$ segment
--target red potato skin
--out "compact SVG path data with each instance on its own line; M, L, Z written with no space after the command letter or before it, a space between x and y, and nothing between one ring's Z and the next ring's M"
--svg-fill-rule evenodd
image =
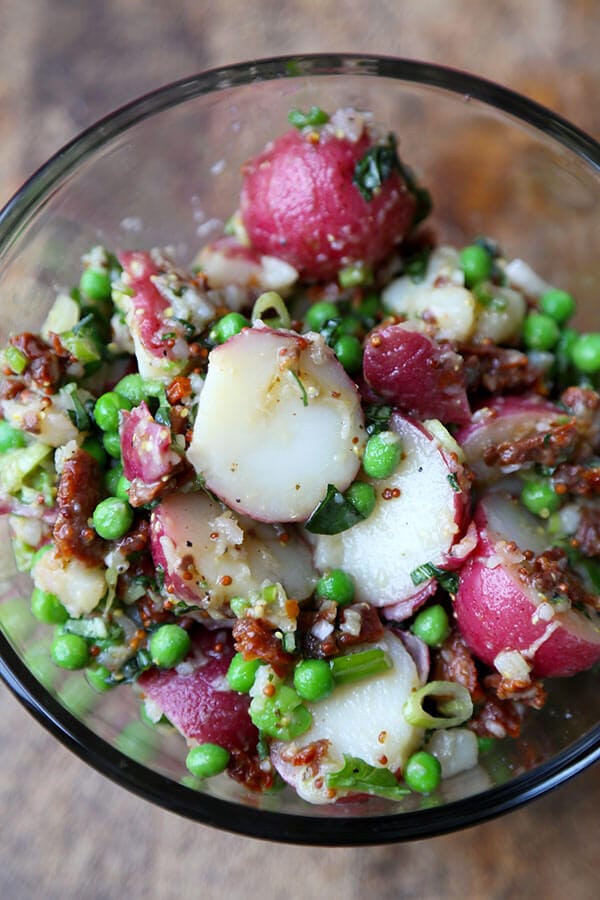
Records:
M138 683L146 697L154 701L174 726L192 743L216 743L232 752L238 750L249 751L256 747L258 733L248 714L249 696L229 690L223 690L225 676L234 653L233 645L230 632L224 630L212 631L201 629L194 635L193 650L187 661L191 660L195 654L200 662L191 674L179 674L176 669L164 670L152 669L142 674Z
M454 610L460 631L469 648L480 660L492 666L498 653L505 650L525 651L546 632L549 622L531 623L535 605L528 595L528 587L518 578L517 565L489 567L485 561L495 554L494 544L485 526L485 514L480 506L475 518L479 528L479 542L475 553L467 561L461 571L458 591L455 599ZM592 624L585 629L586 621L581 613L572 610L566 613L558 613L551 621L559 621L559 627L543 642L529 661L532 666L532 676L540 678L572 675L590 668L600 660L600 632L594 632ZM573 628L579 628L579 633L574 633Z
M372 389L384 399L417 418L437 418L443 422L466 425L472 417L466 390L466 381L462 358L448 347L444 347L424 334L407 329L401 324L395 324L373 331L365 343L363 362L363 371L365 379Z
M119 261L123 267L125 281L135 292L132 301L134 309L140 318L140 338L145 348L153 355L170 358L169 348L161 338L164 312L168 307L168 302L160 293L152 281L152 277L161 274L148 251L121 251L118 255Z
M322 136L316 143L295 129L283 135L244 166L240 208L242 220L252 244L259 252L281 258L295 267L306 280L326 280L335 278L340 268L358 260L374 266L383 260L406 234L412 222L415 202L400 175L394 171L384 182L380 191L367 201L353 182L354 167L373 143L366 133L356 142L334 136Z
M204 591L198 588L195 580L184 580L183 575L170 569L160 539L163 535L170 536L170 519L168 509L168 504L162 503L155 507L151 515L150 533L151 541L151 552L154 565L161 568L164 574L164 584L168 591L174 596L189 603L193 603L203 599L205 595Z

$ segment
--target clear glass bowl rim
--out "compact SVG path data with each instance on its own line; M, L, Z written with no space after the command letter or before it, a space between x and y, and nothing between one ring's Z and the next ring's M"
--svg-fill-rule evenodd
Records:
M119 785L168 810L201 823L251 837L289 843L329 846L371 845L426 838L479 823L508 812L549 791L600 759L600 724L548 762L497 787L441 806L402 814L336 817L289 814L256 809L195 792L139 764L97 736L53 698L29 671L4 634L0 633L0 675L14 695L49 732L87 763ZM484 104L510 116L554 139L600 174L600 144L584 132L545 107L509 89L469 73L433 63L385 56L337 53L282 56L246 62L213 69L173 82L130 102L93 124L52 156L22 186L0 212L0 259L45 201L56 190L78 164L132 126L160 112L198 96L256 82L316 76L347 76L382 77L417 86L431 87Z

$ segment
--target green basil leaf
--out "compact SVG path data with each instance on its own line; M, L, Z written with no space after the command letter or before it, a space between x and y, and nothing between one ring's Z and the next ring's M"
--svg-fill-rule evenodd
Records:
M410 790L398 782L393 773L388 768L380 768L372 766L361 759L344 754L344 767L338 771L329 774L325 780L329 788L345 789L367 794L380 796L389 799L400 799L409 794Z
M309 518L305 524L305 529L314 534L336 534L346 530L361 521L365 518L353 504L333 485L329 484L327 490L326 496Z

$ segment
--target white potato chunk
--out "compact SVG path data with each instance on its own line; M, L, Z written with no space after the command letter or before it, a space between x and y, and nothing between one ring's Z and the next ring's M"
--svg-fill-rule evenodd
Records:
M410 277L404 276L392 282L383 292L382 297L385 307L397 315L404 316L408 319L424 319L434 327L436 336L439 340L466 341L471 337L475 324L476 304L472 293L464 287L449 282L436 287L426 282L416 284Z
M508 287L495 287L490 305L477 304L476 325L472 340L478 341L488 338L495 343L505 343L516 339L520 334L523 322L527 309L527 304L522 294Z
M384 672L350 684L337 686L329 697L317 703L306 703L312 715L312 724L310 729L292 742L273 742L272 757L274 764L284 779L293 785L301 797L309 802L319 804L331 802L336 797L326 786L326 776L344 766L344 754L359 758L370 765L389 769L393 772L403 769L409 756L417 749L422 739L423 731L412 726L404 718L403 707L411 692L421 686L414 661L399 638L388 630L376 646L386 650L393 667ZM318 771L311 765L294 765L289 761L302 747L318 741L329 741L327 751L319 763ZM260 690L260 681L258 675L252 692ZM353 792L346 790L337 794L343 796Z
M459 531L459 521L463 512L464 494L456 492L452 483L450 458L438 441L420 426L397 414L394 418L394 427L401 437L404 456L395 472L386 480L370 480L377 493L375 509L367 519L336 535L320 535L315 538L315 561L320 570L341 568L354 578L356 599L379 607L393 604L413 596L417 590L411 578L411 572L424 563L442 564Z
M256 326L242 332L211 352L207 374L200 398L188 458L209 488L232 508L260 521L285 522L306 520L323 498L330 482L343 492L357 475L364 442L364 421L357 389L320 335L312 334L303 335Z
M53 549L44 554L37 563L32 574L35 586L42 590L56 595L72 618L77 618L92 612L108 590L104 567L91 567L75 558L63 559Z

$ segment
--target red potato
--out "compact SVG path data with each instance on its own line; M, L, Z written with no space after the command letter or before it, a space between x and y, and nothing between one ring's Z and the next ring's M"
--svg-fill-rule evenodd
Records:
M191 494L175 494L165 497L151 514L151 550L154 563L163 567L166 588L172 590L172 596L200 606L213 618L222 618L228 614L228 604L232 597L248 597L261 591L265 583L281 583L289 596L300 601L311 595L318 577L307 545L293 529L278 528L239 517L203 492Z
M339 269L353 262L375 265L383 260L406 234L412 221L415 202L400 174L393 170L370 200L364 198L352 180L356 164L373 145L373 141L365 130L357 140L324 131L317 140L294 129L268 145L262 153L245 164L240 206L242 220L252 244L261 253L279 257L294 266L305 280L323 280L335 278Z
M254 749L259 735L248 714L249 698L230 689L225 677L234 652L230 632L224 630L210 631L202 629L194 634L192 652L177 669L164 670L152 669L140 675L138 683L146 699L152 702L191 744L210 742L224 747L231 752L238 750L248 751Z
M347 488L358 472L364 439L364 420L357 389L321 336L315 334L299 335L294 332L255 326L242 332L211 351L206 379L200 395L188 459L212 491L233 509L265 522L305 521L326 494L328 484L334 483L340 492Z
M147 405L144 401L130 412L125 410L121 411L120 441L123 463L123 471L126 478L131 481L138 479L147 486L168 479L174 468L180 464L182 458L171 449L172 437L170 428L155 421Z
M378 607L388 607L390 614L408 616L428 597L435 587L433 580L415 585L411 577L412 571L427 562L442 568L455 568L457 560L450 555L452 550L460 541L465 528L469 493L462 484L462 467L434 435L422 425L395 412L389 426L401 436L404 456L394 474L386 480L367 479L375 487L377 495L375 509L367 519L336 535L318 535L313 538L316 564L320 570L342 568L355 579L356 599ZM451 442L450 435L438 424L439 428ZM462 547L457 559L465 558Z
M499 654L509 651L517 651L529 665L535 677L565 676L587 669L600 660L600 624L574 608L561 612L555 611L548 599L518 574L524 560L523 550L531 550L536 554L543 552L550 543L540 522L526 512L518 502L502 494L486 494L480 502L475 518L479 531L479 543L476 551L461 569L459 587L454 606L459 629L471 651L484 662L493 666ZM515 551L510 545L511 540L517 546Z
M464 425L470 421L471 413L466 391L466 382L462 358L447 345L442 345L414 327L413 323L399 323L375 330L367 339L363 358L364 377L373 390L388 402L419 419L436 418L444 422Z
M331 696L318 702L306 704L312 715L312 727L292 742L275 741L271 746L271 760L282 778L296 789L300 797L314 804L332 803L335 799L356 797L358 793L347 790L331 791L326 784L326 775L342 768L344 754L359 758L371 766L388 768L393 772L403 769L409 756L416 750L422 740L423 730L411 726L404 717L403 707L411 692L421 687L421 680L413 657L400 638L388 629L376 645L386 651L393 665L389 670L353 683L337 686ZM303 748L321 741L323 753L314 760L294 762L294 758ZM260 671L253 691L260 688ZM366 645L357 649L368 649Z
M503 469L496 465L491 466L486 464L484 456L489 449L497 447L505 442L514 442L547 431L552 423L565 418L565 411L536 395L529 395L518 397L500 397L491 401L484 407L474 413L471 423L457 432L455 436L465 454L466 460L480 483L488 483L496 480L504 474Z

